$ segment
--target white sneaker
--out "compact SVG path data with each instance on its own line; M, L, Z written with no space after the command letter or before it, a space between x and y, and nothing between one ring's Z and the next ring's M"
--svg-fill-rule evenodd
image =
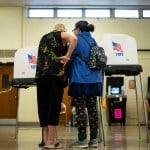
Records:
M69 145L69 148L88 148L88 145L87 140L83 140L85 141L77 141Z
M97 139L94 139L90 140L89 144L88 142L89 147L93 148L97 148L98 146L98 140Z

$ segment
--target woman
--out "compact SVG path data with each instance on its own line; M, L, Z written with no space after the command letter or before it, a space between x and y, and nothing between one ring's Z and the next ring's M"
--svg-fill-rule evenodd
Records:
M60 148L55 143L56 128L58 125L59 121L59 117L61 109L61 104L63 95L64 83L64 75L63 66L68 62L76 44L76 38L74 35L67 33L64 25L62 24L56 24L53 31L44 35L41 39L38 50L37 67L36 71L37 93L38 112L40 124L43 129L44 148L48 149L53 148ZM59 72L59 68L62 68L62 71ZM69 47L68 45L69 42Z
M73 52L71 60L72 60L72 68L70 78L69 95L75 99L77 117L78 135L78 141L70 145L70 147L82 148L91 147L97 147L97 143L98 141L97 137L98 131L98 113L96 105L97 100L97 96L101 96L102 88L102 71L98 70L94 71L89 69L88 65L81 58L81 57L88 61L90 52L90 46L87 44L86 39L90 44L91 46L96 44L95 40L92 37L90 33L94 31L94 25L90 24L86 21L78 21L75 25L74 32L77 37L77 44L74 51ZM88 112L88 117L90 129L90 141L88 142L87 143L86 122L87 124L86 117L87 119L86 107Z

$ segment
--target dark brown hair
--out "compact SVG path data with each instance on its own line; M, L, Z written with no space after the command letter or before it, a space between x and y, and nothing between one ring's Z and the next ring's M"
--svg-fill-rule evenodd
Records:
M93 24L89 24L87 21L81 20L82 21L78 21L75 25L75 28L79 28L81 31L82 32L94 32L95 27L94 26Z

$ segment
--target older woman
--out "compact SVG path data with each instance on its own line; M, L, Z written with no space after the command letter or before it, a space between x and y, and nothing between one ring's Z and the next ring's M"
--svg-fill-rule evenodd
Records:
M64 85L64 77L63 66L68 62L76 44L76 37L73 35L66 32L66 27L62 24L56 24L53 31L46 34L42 37L40 42L39 45L38 52L37 65L36 74L37 90L37 94L38 112L40 124L43 129L44 148L60 148L55 143L56 128L58 125L59 121L59 117L61 109L61 105L63 93ZM69 47L68 45L69 42Z

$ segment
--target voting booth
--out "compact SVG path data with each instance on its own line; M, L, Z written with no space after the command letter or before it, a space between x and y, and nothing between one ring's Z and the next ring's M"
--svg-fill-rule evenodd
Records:
M136 41L134 38L128 35L120 34L104 34L102 41L102 45L108 58L107 66L105 70L105 76L120 75L132 76L134 77L135 87L136 104L137 108L137 115L139 134L139 140L141 137L140 128L139 115L138 96L137 91L136 76L139 75L140 81L140 86L142 97L142 101L144 110L144 114L146 122L147 125L147 119L146 108L144 102L143 93L141 76L140 73L143 72L142 66L138 64L137 46ZM146 126L146 130L148 134L148 129Z
M38 47L36 46L29 46L31 47L27 47L19 49L16 51L14 59L14 69L13 78L10 84L12 86L18 88L27 88L35 85L35 81L36 65L37 61ZM18 134L18 114L19 106L19 102L18 100L17 109L16 125L15 138L16 138Z
M132 37L127 35L119 34L104 34L102 42L103 47L108 58L107 65L136 65L138 64L137 51L136 40Z
M115 74L123 75L134 76L134 80L136 81L136 80L135 76L138 75L140 76L140 82L141 80L140 72L142 72L142 66L138 64L137 51L137 47L136 40L132 37L128 35L120 34L111 34L107 33L109 34L104 34L102 40L102 47L104 48L106 56L107 56L107 65L104 71L104 75L107 76L117 75ZM111 118L112 113L112 111L114 116L115 114L115 112L122 112L122 114L120 118L116 117L114 117L113 121L112 119L110 119L109 124L112 122L121 122L124 126L125 124L125 117L126 109L124 105L126 104L126 95L123 99L122 103L118 102L114 103L111 101L111 104L115 104L113 106L113 110L109 112L109 118ZM137 90L135 91L136 95L137 113L139 132L139 138L141 138L140 129L139 117L138 102ZM103 127L102 125L103 140L105 141L104 136L105 138ZM101 115L100 120L102 117L102 113L99 114ZM111 98L111 100L113 99L117 100L115 98ZM142 89L142 84L140 84L141 86L141 88ZM143 96L143 91L141 90L142 93ZM99 107L100 109L101 112L101 107ZM100 121L103 122L103 120Z
M15 54L14 61L14 74L13 79L11 84L14 86L19 87L25 87L30 85L34 85L35 84L35 80L36 66L37 61L38 47L36 46L30 46L32 47L27 47L19 49Z

